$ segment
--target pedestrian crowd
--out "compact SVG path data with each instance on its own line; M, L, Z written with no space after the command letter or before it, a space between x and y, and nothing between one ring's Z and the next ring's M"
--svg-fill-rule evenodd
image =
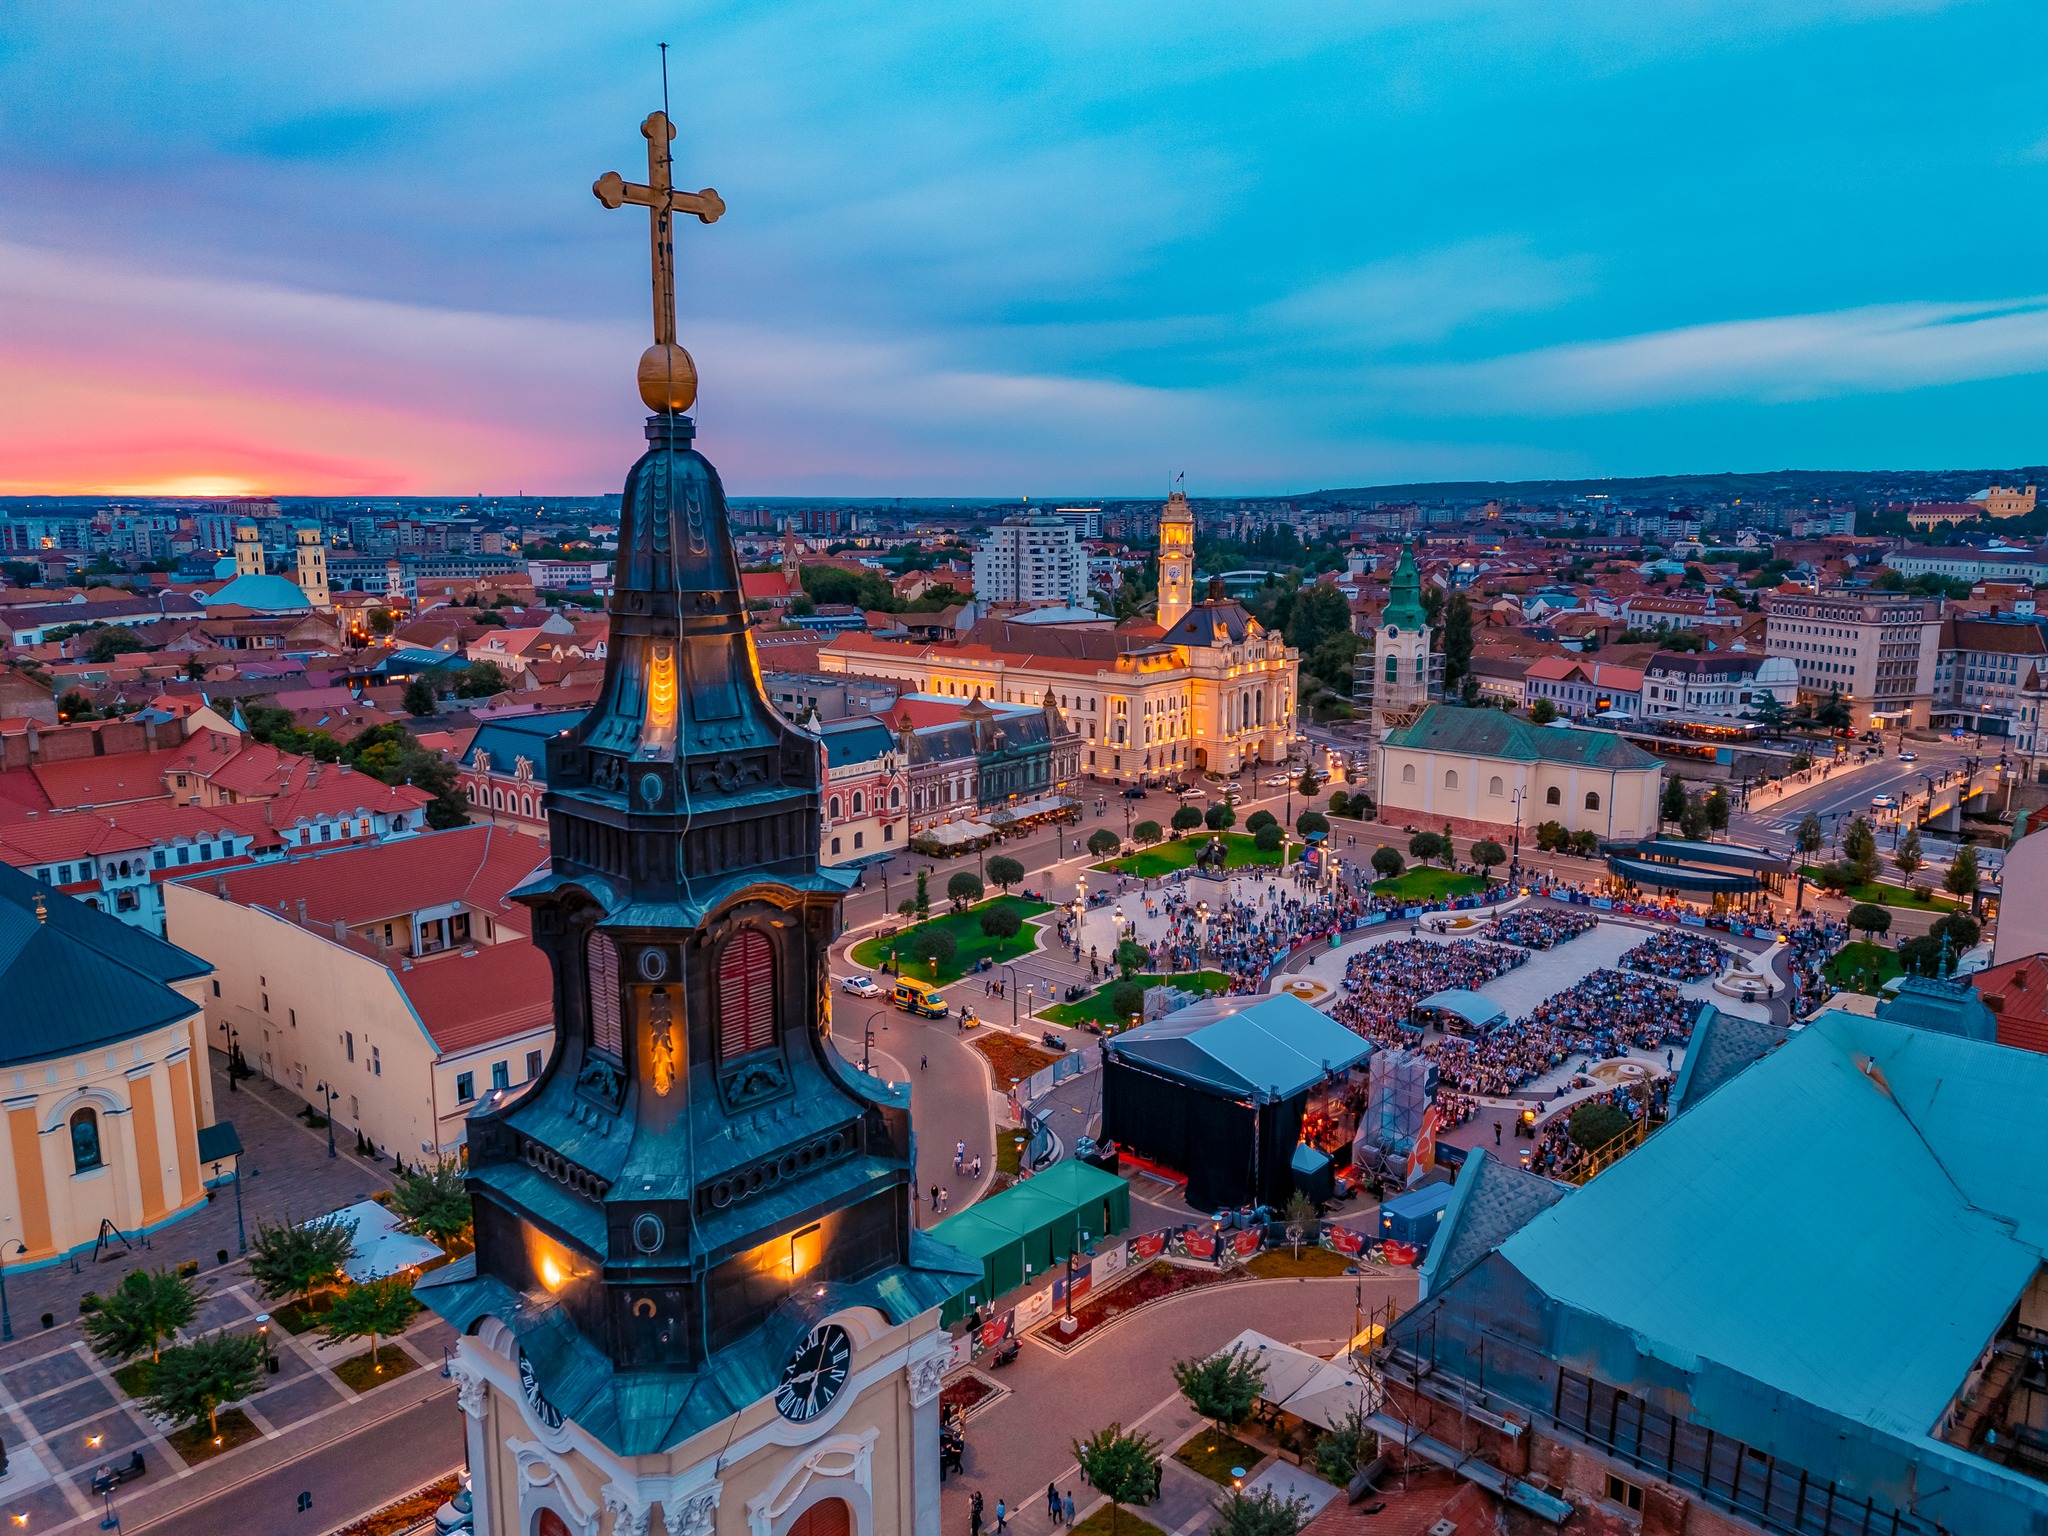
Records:
M1597 919L1590 914L1576 910L1529 903L1501 915L1493 925L1492 936L1503 942L1531 949L1547 950L1582 935L1597 926Z
M1727 952L1721 943L1681 929L1660 931L1625 954L1620 963L1628 969L1682 982L1695 982L1716 974L1728 964Z

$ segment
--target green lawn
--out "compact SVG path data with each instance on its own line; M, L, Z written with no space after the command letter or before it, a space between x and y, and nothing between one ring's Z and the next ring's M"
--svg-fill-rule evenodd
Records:
M1093 994L1076 1003L1056 1005L1038 1010L1038 1017L1046 1022L1062 1025L1122 1023L1127 1021L1112 1016L1109 997L1115 983L1113 979L1103 983ZM1226 990L1230 979L1224 972L1204 971L1169 975L1138 974L1132 978L1147 987L1169 984L1204 996Z
M1459 874L1431 867L1417 867L1409 869L1395 879L1376 881L1372 888L1376 894L1386 897L1428 901L1480 892L1486 883L1478 876Z
M1088 1517L1079 1521L1072 1529L1071 1536L1167 1536L1160 1528L1125 1507L1120 1512L1112 1505L1105 1503Z
M1256 848L1254 836L1233 832L1218 834L1200 829L1187 837L1166 841L1132 855L1091 866L1098 871L1142 878L1163 876L1191 866L1200 850L1212 836L1221 836L1227 848L1226 868L1234 869L1255 866L1279 866L1282 850L1263 852Z
M969 973L984 955L999 962L1031 952L1034 941L1028 928L1011 939L1000 943L982 932L979 922L981 912L995 905L1007 905L1024 921L1052 910L1051 904L1011 896L999 896L959 914L949 913L903 931L893 940L871 938L856 945L850 954L854 964L872 971L890 956L892 944L903 945L924 926L950 930L958 946L951 962L940 966L935 980L942 985ZM934 980L929 964L916 966L912 973L919 980Z
M1884 983L1903 972L1895 951L1868 941L1859 941L1847 945L1828 960L1824 969L1827 978L1837 986L1875 995L1879 994Z
M1930 899L1924 902L1915 898L1910 889L1882 882L1872 882L1854 886L1844 893L1848 900L1918 911L1955 910L1961 903L1935 888L1930 890ZM1807 879L1819 883L1820 867L1808 865L1804 870Z
M1209 1425L1173 1453L1174 1460L1228 1489L1233 1483L1233 1469L1240 1469L1246 1478L1267 1453Z

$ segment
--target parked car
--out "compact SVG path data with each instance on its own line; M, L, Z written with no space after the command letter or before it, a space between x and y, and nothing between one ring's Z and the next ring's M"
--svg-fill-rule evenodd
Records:
M844 977L841 982L842 991L861 997L881 996L882 990L874 980L865 974L858 974Z

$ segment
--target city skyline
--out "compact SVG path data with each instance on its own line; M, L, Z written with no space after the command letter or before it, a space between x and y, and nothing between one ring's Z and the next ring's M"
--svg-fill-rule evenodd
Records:
M221 5L167 22L82 8L19 22L0 67L6 236L0 239L0 493L600 494L639 435L631 367L647 333L641 243L589 195L596 175L645 165L636 125L661 97L654 42L669 40L678 184L719 188L732 212L677 233L681 332L705 379L698 421L736 495L1147 495L1183 469L1195 494L1232 495L1397 481L2032 462L2048 359L2048 284L2032 271L2048 121L1977 62L2023 56L2048 20L2003 0L1758 5L1700 0L1645 15L1620 5L1411 5L1359 19L1211 9L1153 21L1072 9L847 14L798 5L678 16L633 6L568 30L539 10L299 19Z

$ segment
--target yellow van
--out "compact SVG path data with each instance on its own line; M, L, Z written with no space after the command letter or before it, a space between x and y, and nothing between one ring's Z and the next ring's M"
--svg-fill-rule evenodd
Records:
M911 1013L934 1018L945 1018L950 1008L936 986L911 978L899 978L896 982L892 1000L898 1008Z

